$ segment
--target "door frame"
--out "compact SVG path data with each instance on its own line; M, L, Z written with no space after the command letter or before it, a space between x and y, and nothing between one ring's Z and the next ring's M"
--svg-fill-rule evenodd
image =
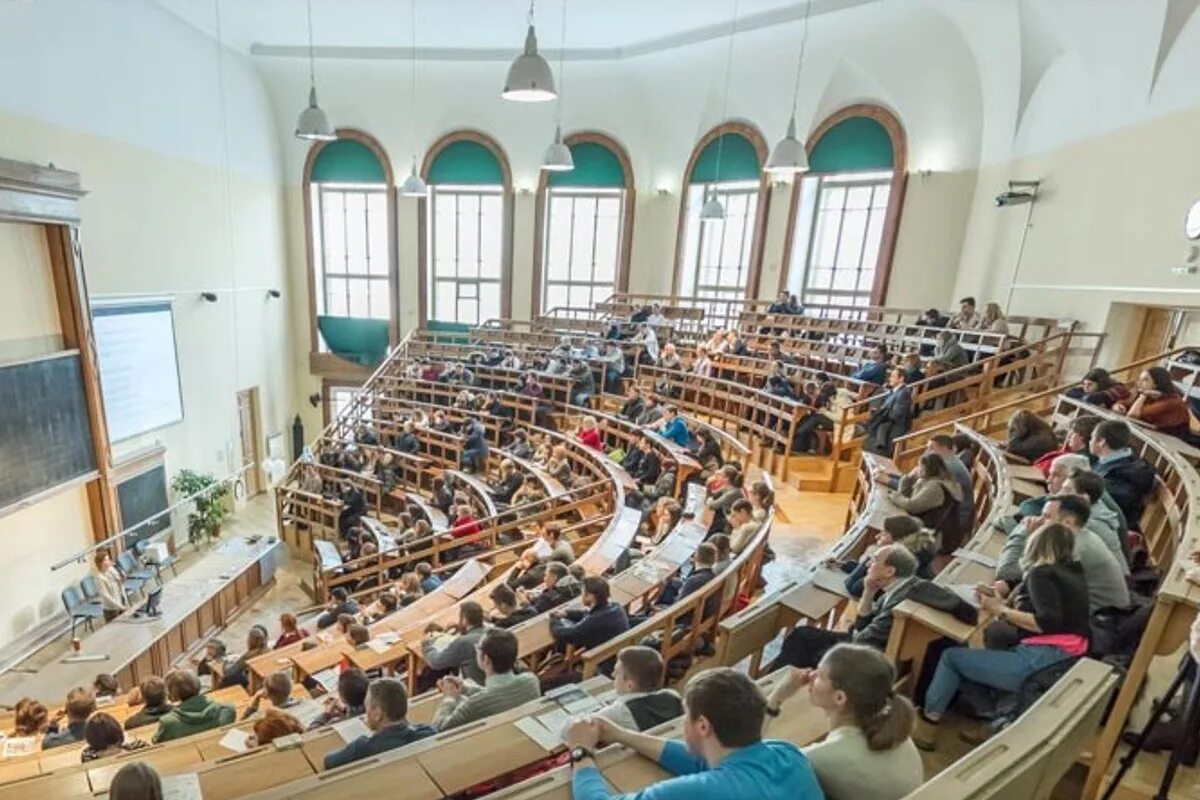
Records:
M236 401L238 405L239 447L242 451L242 462L238 468L244 467L248 459L252 467L245 471L242 480L246 490L246 498L248 499L266 490L259 466L263 459L263 449L259 386L253 386L236 392ZM245 453L246 432L243 428L242 406L244 398L248 407L250 419L250 438L252 453Z

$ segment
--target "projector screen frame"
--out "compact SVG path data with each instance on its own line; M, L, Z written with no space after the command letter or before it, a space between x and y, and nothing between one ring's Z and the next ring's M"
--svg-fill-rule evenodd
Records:
M97 353L96 368L102 395L102 411L108 428L110 445L133 440L140 436L167 428L180 423L186 419L186 406L184 400L179 354L179 348L173 295L149 296L115 296L93 297L90 306ZM154 424L122 436L114 435L109 415L107 400L103 396L103 359L99 334L95 330L96 318L104 316L114 316L120 313L134 313L160 309L165 306L170 320L172 348L175 371L175 381L179 412L176 418Z

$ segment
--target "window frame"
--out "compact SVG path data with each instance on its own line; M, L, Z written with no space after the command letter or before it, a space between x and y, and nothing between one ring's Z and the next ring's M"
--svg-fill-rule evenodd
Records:
M585 130L570 133L564 137L564 143L569 147L579 144L589 143L600 145L612 153L620 163L624 177L615 290L616 294L628 292L636 201L636 193L634 173L627 151L616 139L599 131ZM536 318L550 309L543 308L545 276L546 242L550 187L547 171L540 170L535 209L533 277L531 292L530 319ZM571 187L583 191L588 187Z
M478 130L463 129L450 132L439 139L427 150L421 166L421 177L428 181L430 170L435 159L446 147L458 141L472 141L488 149L497 160L502 173L503 181L501 194L502 202L501 272L500 287L501 317L507 318L512 316L512 254L514 208L512 174L509 161L505 152L491 136ZM430 225L430 201L428 197L418 205L418 318L420 327L426 328L431 318L429 304L432 293L429 283L433 279L429 237Z
M887 131L891 140L893 152L892 179L869 306L879 307L885 304L889 287L900 220L902 214L907 180L907 143L905 131L897 116L883 106L871 103L860 103L848 106L830 115L817 126L805 141L809 155L824 135L840 122L853 117L865 117L875 120ZM801 180L794 180L793 184L777 292L785 291L791 284L791 270L800 202ZM848 172L838 175L854 175Z
M324 215L325 192L373 194L384 196L386 216L387 187L379 184L331 183L314 183L311 188L313 207L313 219L309 221L313 226L313 245L314 257L313 266L317 313L329 313L329 282L331 278L345 280L347 284L346 295L346 305L348 310L350 305L349 285L353 282L365 282L368 286L372 283L386 282L388 286L389 315L385 317L372 316L368 310L368 317L374 319L390 319L396 315L396 298L392 296L390 269L385 269L383 274L369 272L363 273L330 273L324 260L325 242ZM366 251L367 263L371 264L370 251L370 226L368 213L366 236L368 246ZM369 290L367 295L369 308L372 296ZM391 220L386 222L391 228Z
M318 238L314 233L314 185L312 174L317 158L328 142L314 142L308 151L303 169L302 186L308 296L309 304L309 367L312 374L322 377L368 374L365 368L349 363L328 352L321 352L317 325L318 307L316 276L316 249ZM371 150L384 171L387 196L389 297L391 308L389 323L389 343L395 345L399 339L400 296L399 291L399 256L397 202L394 180L395 176L390 159L378 140L366 132L351 128L338 128L335 132L338 140L356 141Z
M422 233L431 248L436 246L437 213L435 205L439 194L447 197L499 197L501 201L501 240L503 241L504 216L503 203L504 189L500 186L447 184L443 186L430 186L427 203L435 208L426 216L428 229ZM457 268L454 277L449 279L454 283L456 300L475 300L478 305L481 295L481 286L486 283L496 285L498 294L503 294L503 263L501 260L500 273L496 278L483 278L477 262L475 277L459 277ZM431 309L436 310L435 296L437 284L448 280L436 274L437 254L431 250L432 276L427 283L428 291L427 301ZM482 220L477 235L477 251L482 252ZM465 295L461 289L466 285L475 286L473 298ZM456 238L461 225L462 216L456 207ZM478 315L477 326L490 317ZM497 313L502 316L503 300ZM463 263L456 258L455 265ZM445 323L451 320L438 320Z
M686 240L687 222L690 212L690 189L694 184L690 180L695 164L708 144L727 134L736 134L746 139L754 148L760 165L765 163L768 156L768 147L765 139L757 128L747 123L729 121L714 127L701 137L692 150L682 177L676 236L676 244L671 294L675 296L681 296L685 253L688 249ZM768 173L760 170L755 210L756 214L744 297L748 299L757 298L761 279L763 250L770 203L770 183Z
M542 269L538 271L540 287L539 310L549 311L551 306L547 299L548 289L552 284L566 286L569 294L572 286L588 286L593 294L591 304L604 301L613 294L619 292L622 267L623 231L623 221L627 208L624 188L608 187L547 187L546 200L542 205L541 254ZM590 272L587 280L576 280L571 277L571 264L567 264L567 278L563 280L553 278L549 273L551 219L555 198L605 200L616 199L618 206L616 233L618 238L614 250L613 277L612 282L596 280L596 241L598 214L591 216L592 234L592 246ZM572 205L571 261L573 261L575 241L574 234L576 225L582 218ZM601 296L593 295L597 287L602 287L606 293Z

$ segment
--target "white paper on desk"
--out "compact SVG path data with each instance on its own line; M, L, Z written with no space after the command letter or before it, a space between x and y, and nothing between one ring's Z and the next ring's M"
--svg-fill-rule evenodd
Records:
M517 728L543 749L550 752L558 748L562 742L559 735L548 730L534 717L524 717L517 720L515 724Z
M5 758L9 758L28 755L37 751L38 745L36 737L9 737L4 742L3 754Z
M543 714L537 715L536 719L546 730L557 735L561 738L567 725L570 721L571 715L561 708L556 708Z
M975 594L975 584L969 584L957 583L955 584L943 584L943 588L948 589L953 592L966 602L976 609L980 608L980 604L978 599Z
M371 639L366 643L368 648L373 651L380 654L387 652L390 646L387 642L382 641L382 639Z
M972 561L989 569L993 569L997 566L995 559L981 552L959 548L952 553L953 557Z
M305 700L297 704L286 709L286 712L293 715L301 724L306 729L312 725L312 724L324 711L323 704L312 700Z
M358 716L340 721L332 725L334 730L344 742L348 744L361 737L369 737L371 733L362 716Z
M400 639L399 633L392 631L385 631L380 633L375 637L378 641L383 642L389 645L396 644Z
M665 546L661 552L661 557L676 564L681 564L687 560L693 553L695 548L690 542L680 539L674 539Z
M164 800L203 800L198 774L194 773L187 773L161 777L162 796Z
M245 752L249 749L248 742L251 732L234 728L228 731L221 739L218 743L220 746L237 753Z
M658 581L658 571L654 564L646 559L642 559L633 566L632 570L635 577L647 582L653 583Z
M339 676L336 668L331 668L317 673L311 677L328 692L332 693L336 691Z

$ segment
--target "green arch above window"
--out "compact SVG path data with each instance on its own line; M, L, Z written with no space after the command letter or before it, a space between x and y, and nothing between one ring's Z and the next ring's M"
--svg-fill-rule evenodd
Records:
M761 165L756 151L752 143L743 135L731 132L714 139L706 145L695 162L688 179L690 184L722 181L758 180L761 175Z
M604 145L594 142L581 142L569 146L574 163L574 169L566 172L553 172L549 174L548 185L556 187L602 187L623 188L627 180L620 160L614 152Z
M327 144L319 151L313 164L310 178L312 182L369 183L387 183L385 170L373 151L359 141L348 139L340 139Z
M503 171L497 157L486 147L474 141L466 140L458 140L449 144L436 155L430 167L426 182L433 184L499 185L505 184Z
M810 171L818 173L829 173L891 170L894 165L894 153L891 138L887 130L876 120L866 117L850 117L834 125L817 141L809 157Z

